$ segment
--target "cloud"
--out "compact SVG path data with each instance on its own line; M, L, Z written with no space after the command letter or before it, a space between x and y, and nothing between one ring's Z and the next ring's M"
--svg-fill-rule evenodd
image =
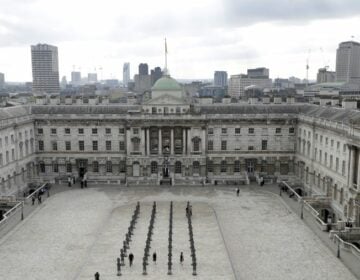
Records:
M360 15L360 0L224 0L224 10L228 23L242 25L247 25L260 22L279 21L279 22L286 21L296 23L314 20L325 19L330 19L350 17Z

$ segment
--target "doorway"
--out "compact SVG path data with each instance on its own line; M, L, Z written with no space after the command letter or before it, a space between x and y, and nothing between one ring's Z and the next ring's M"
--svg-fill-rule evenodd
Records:
M135 177L139 177L140 175L140 167L139 163L134 163L133 166L133 176Z

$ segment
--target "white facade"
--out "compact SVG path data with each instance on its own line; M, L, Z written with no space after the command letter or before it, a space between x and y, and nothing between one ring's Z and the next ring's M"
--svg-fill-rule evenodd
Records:
M360 44L356 42L351 41L347 42L340 43L338 50L337 48L336 63L336 81L341 82L360 81Z
M228 92L231 97L242 98L245 96L245 88L249 86L254 85L259 87L263 89L272 87L272 80L268 78L250 78L249 76L242 74L238 75L233 75L230 77L229 84L229 88Z

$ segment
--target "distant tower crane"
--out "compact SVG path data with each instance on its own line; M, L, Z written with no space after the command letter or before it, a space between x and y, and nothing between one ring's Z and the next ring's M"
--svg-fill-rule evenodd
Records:
M308 87L309 80L308 76L309 72L310 65L309 67L309 62L311 51L311 49L308 50L308 55L306 61L306 87Z

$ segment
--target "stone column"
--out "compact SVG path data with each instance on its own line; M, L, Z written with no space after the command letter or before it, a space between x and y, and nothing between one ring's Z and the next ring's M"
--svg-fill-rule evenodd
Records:
M202 147L202 154L205 155L206 149L206 131L204 127L202 130L202 137L201 141Z
M358 150L358 164L357 168L358 166L357 173L357 187L358 191L360 188L360 154L359 147L357 148Z
M353 186L353 178L354 162L355 157L354 156L354 150L352 145L349 145L349 163L350 165L348 171L349 169L348 180L348 186L351 187Z
M159 155L162 155L162 136L161 127L159 127L159 138L158 145L159 145L158 149Z
M187 154L190 154L191 152L191 133L190 129L191 128L187 129Z
M145 128L142 128L141 131L141 143L140 141L141 147L141 151L142 155L145 155Z
M147 155L150 155L150 128L147 128L146 131L146 147Z
M173 155L174 155L174 128L171 128L171 135L170 150L170 154Z
M182 128L183 135L182 148L183 154L186 154L186 128Z
M130 128L127 128L126 131L126 151L129 156L130 154L132 149L131 148L130 130Z

